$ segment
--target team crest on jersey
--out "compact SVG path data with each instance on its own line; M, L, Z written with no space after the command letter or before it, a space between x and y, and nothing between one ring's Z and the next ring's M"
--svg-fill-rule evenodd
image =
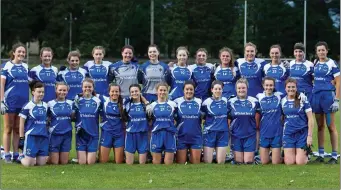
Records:
M152 144L151 148L154 149L156 149L156 144Z

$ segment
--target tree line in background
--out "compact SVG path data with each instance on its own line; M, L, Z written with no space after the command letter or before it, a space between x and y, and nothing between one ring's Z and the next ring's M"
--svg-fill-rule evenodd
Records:
M69 19L69 13L72 13L72 45L73 49L79 49L85 57L90 57L92 48L97 45L102 45L107 49L107 56L113 57L119 56L121 47L125 44L125 37L130 38L130 44L134 46L136 56L141 57L145 56L150 40L150 0L20 0L16 1L8 0L2 0L1 8L2 40L3 51L8 52L12 44L18 41L27 42L39 40L40 46L49 46L53 48L56 57L65 58L69 50ZM212 57L218 57L218 52L221 47L226 46L231 47L237 55L242 56L244 39L244 0L154 0L155 42L160 48L166 57L171 57L177 47L185 45L189 48L191 55L200 47L206 47ZM268 57L269 47L274 44L278 44L282 46L283 55L287 57L292 56L294 43L303 41L303 21L304 0L248 0L247 40L256 44L261 55ZM335 17L339 19L340 11L340 1L308 0L307 13L307 51L312 55L314 51L314 46L317 41L323 40L329 44L330 54L335 58L339 55L340 47L339 33L340 25L336 25L332 18Z

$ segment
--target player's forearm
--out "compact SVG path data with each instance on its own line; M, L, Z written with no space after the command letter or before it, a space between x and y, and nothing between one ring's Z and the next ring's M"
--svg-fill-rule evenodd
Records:
M313 135L314 121L313 117L312 112L308 112L307 114L308 118L308 136L311 136L312 138Z
M24 137L25 136L24 132L24 128L25 120L27 119L25 119L21 117L20 116L19 130L19 135L20 137Z
M4 90L6 79L2 78L0 80L1 81L0 84L0 101L4 101Z
M340 76L339 76L335 78L335 82L336 94L336 98L340 99Z

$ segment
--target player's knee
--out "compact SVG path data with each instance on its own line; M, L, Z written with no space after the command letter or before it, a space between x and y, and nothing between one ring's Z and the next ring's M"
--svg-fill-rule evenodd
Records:
M328 126L328 129L330 133L337 132L335 125L336 124L330 124L332 125Z
M295 160L296 159L292 158L285 157L284 160L286 165L291 165L295 164Z
M322 123L318 123L318 131L321 132L319 131L324 131L325 130L325 126L324 123L320 124Z
M6 135L11 135L12 133L12 126L8 125L5 125L3 133Z
M307 159L297 159L296 162L297 165L303 165L307 164Z

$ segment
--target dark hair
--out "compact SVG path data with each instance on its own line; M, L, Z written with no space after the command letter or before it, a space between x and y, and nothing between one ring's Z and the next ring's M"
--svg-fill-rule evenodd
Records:
M123 99L121 95L121 94L118 97L118 105L120 113L121 119L124 121L126 121L126 115L124 114L123 103ZM110 83L108 89L109 93L110 92L111 87L118 87L120 94L121 92L121 90L120 86L118 84L114 83Z
M141 88L142 87L138 84L131 84L129 87L129 93L131 89L131 88L136 87L138 88L140 92L142 91ZM130 109L126 110L126 112L128 114L131 108L131 105L133 101L131 97L129 98L127 103L129 103L129 108ZM143 106L144 111L146 111L146 106L142 101L142 96L140 93L140 102ZM126 114L125 117L126 120L125 121L127 120L127 116Z
M30 82L29 85L31 92L35 90L37 88L43 88L44 86L45 85L41 82L37 80L34 80Z
M126 45L122 47L121 52L122 53L125 49L129 49L132 50L133 54L134 53L134 49L133 46L129 45Z
M272 77L267 76L265 77L264 77L262 81L262 85L264 85L265 81L268 80L273 81L273 82L275 86L275 79Z
M157 45L156 44L152 44L148 46L148 51L149 49L149 48L154 47L156 48L159 53L160 51Z
M187 80L189 81L185 81L183 88L184 91L186 85L192 85L194 89L195 87L195 83L191 80Z
M296 108L300 106L300 101L298 91L296 91L294 103L294 105ZM297 83L296 79L292 78L288 78L285 82L285 87L286 87L288 83L294 83L296 86L297 88Z
M315 46L315 50L316 50L318 46L325 46L326 50L330 49L328 48L328 44L324 41L320 41L318 42L317 42Z
M213 89L215 85L218 85L216 84L221 85L222 89L224 86L224 85L221 81L217 80L216 80L214 81L213 81L211 85L211 89Z
M205 52L207 58L208 55L208 51L204 48L199 48L196 52L196 56L198 53L199 52Z
M228 67L233 68L234 66L235 59L233 53L232 49L231 49L227 47L223 47L223 48L219 50L219 58L222 52L228 52L230 55L231 59L229 63L228 62Z
M295 43L294 48L294 50L298 49L304 52L305 52L305 47L303 43L299 42L297 43Z
M14 57L13 53L15 53L16 49L20 47L24 47L26 51L26 48L24 44L20 42L16 43L12 46L11 52L10 50L9 55L9 56L12 61L14 58Z
M80 59L81 55L79 51L77 50L73 50L75 51L71 51L68 53L67 60L68 61L70 61L71 57L78 57L80 61Z
M95 88L95 84L93 80L92 79L87 77L88 78L85 78L82 82L82 86L83 88L83 84L86 82L91 83L92 84L94 89L93 90L92 95L95 96L96 96ZM82 96L83 96L83 93L79 94Z
M281 47L281 46L277 44L274 44L276 45L272 45L270 48L270 52L271 50L271 49L275 48L279 49L281 55L282 52Z
M44 51L51 52L52 56L53 54L53 50L49 47L43 47L42 49L41 47L40 53L40 57L41 57Z

